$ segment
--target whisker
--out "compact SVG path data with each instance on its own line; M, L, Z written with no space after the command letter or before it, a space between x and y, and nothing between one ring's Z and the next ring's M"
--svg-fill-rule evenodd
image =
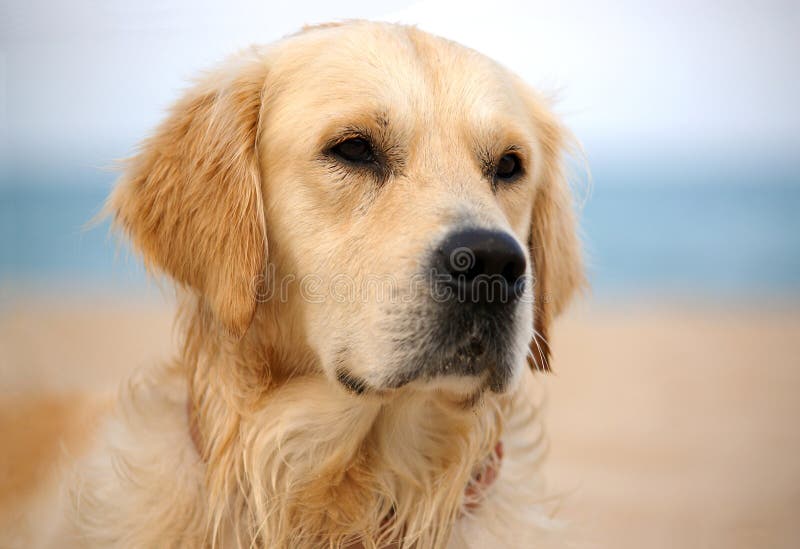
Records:
M545 354L543 352L542 348L539 343L540 339L542 343L549 352L550 346L546 338L534 328L534 341L536 344L543 361L543 365L546 371L550 371L550 366Z
M533 342L535 343L541 362L536 360L536 359L531 353L531 357L534 361L537 366L537 371L547 371L549 367L541 346L540 345L536 335L539 333L534 330L534 335Z

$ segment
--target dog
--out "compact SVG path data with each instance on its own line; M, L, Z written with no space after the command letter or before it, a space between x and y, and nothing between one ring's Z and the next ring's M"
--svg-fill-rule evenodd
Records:
M181 347L173 361L137 373L124 385L82 451L65 454L60 461L58 490L42 495L16 526L15 543L25 547L537 547L549 539L552 522L543 504L541 426L533 376L548 369L550 324L584 282L572 198L561 163L570 138L543 97L499 64L468 48L407 26L357 21L309 27L274 44L242 51L196 82L126 165L106 209L152 271L169 275L180 290Z

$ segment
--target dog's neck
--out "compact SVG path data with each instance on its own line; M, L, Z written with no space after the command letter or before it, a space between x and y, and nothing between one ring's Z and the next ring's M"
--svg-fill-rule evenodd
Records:
M210 511L210 531L228 530L241 545L291 546L298 536L326 545L348 544L358 539L378 540L382 543L403 537L416 540L420 546L442 546L459 515L475 507L497 477L503 449L499 444L503 420L511 398L488 395L470 411L434 392L406 392L388 400L350 394L321 374L313 358L266 348L257 338L236 342L208 339L203 331L192 333L190 329L183 359L189 379L190 395L189 423L192 439L204 462Z
M409 535L425 546L440 546L459 516L476 508L498 476L503 450L499 439L500 411L493 402L474 412L455 411L432 400L409 397L407 401L384 405L360 402L322 377L294 380L266 399L262 408L243 415L229 407L221 417L216 405L189 411L192 439L205 463L210 494L228 493L225 497L213 497L212 501L232 501L211 518L221 524L233 522L229 528L249 544L263 530L271 535L261 541L266 546L289 546L295 536L319 536L324 544L361 539L382 540L382 544ZM231 517L230 512L237 509L241 516Z
M502 440L498 440L491 454L487 455L475 470L471 479L465 490L464 507L470 510L477 508L487 491L495 481L501 466L504 453ZM186 407L189 435L195 450L200 458L204 460L204 447L192 398L187 398Z

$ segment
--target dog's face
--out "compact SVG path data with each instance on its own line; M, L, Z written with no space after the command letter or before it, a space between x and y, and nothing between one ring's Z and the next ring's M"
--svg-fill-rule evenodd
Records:
M511 387L531 346L533 362L546 368L547 343L534 340L534 326L540 336L581 278L568 190L559 170L562 129L534 94L503 68L471 50L407 27L368 23L353 23L307 30L266 50L249 52L192 90L133 162L111 205L147 259L196 291L221 326L235 337L242 337L259 309L301 335L330 380L356 393L389 394L401 388L443 389L468 397L486 388L499 392Z

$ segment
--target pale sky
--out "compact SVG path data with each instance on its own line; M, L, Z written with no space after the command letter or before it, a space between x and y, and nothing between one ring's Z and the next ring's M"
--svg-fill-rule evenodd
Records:
M504 63L535 86L559 95L558 111L592 155L656 154L660 151L721 151L725 154L746 151L772 151L789 156L800 148L800 3L789 1L622 1L610 3L582 0L516 2L509 0L478 2L452 0L368 2L352 0L299 2L275 8L273 2L241 0L214 3L195 0L148 1L82 0L56 2L0 0L0 174L43 173L55 183L76 183L74 174L111 164L115 158L125 156L158 120L192 75L251 42L270 42L308 23L355 17L406 22L464 43Z

